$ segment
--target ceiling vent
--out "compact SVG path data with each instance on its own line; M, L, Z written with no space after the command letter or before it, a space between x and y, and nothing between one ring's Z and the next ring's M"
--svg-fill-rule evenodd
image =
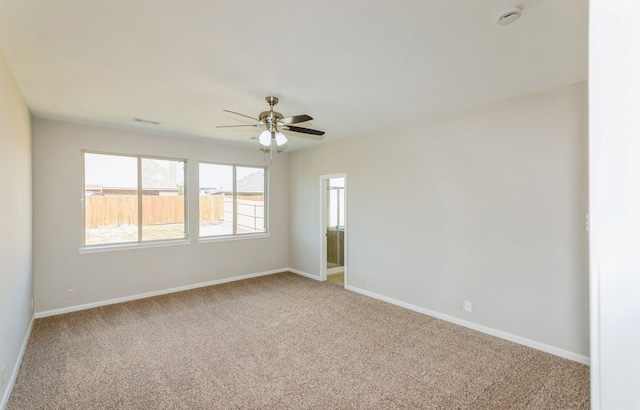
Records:
M161 123L158 121L150 120L137 117L135 117L131 119L133 120L133 121L144 124L158 125Z
M521 15L524 6L517 5L513 5L503 9L498 16L497 23L501 25L506 25L513 22L518 19Z

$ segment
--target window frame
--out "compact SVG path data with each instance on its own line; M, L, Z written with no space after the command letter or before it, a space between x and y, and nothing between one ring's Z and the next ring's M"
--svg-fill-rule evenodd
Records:
M225 234L201 236L201 231L200 208L198 207L198 242L210 242L236 240L260 237L268 237L271 235L270 230L269 205L269 167L261 165L254 165L235 163L228 163L216 161L198 160L198 197L202 188L200 185L201 176L200 169L201 164L224 166L228 166L232 167L233 211L232 234ZM258 232L237 233L238 220L237 215L238 210L237 197L237 167L244 168L249 168L262 169L264 173L263 198L264 218L264 231Z
M189 160L185 158L140 154L122 153L85 149L81 149L81 174L82 194L81 198L82 218L81 242L80 253L88 253L115 250L189 244L191 242L189 232L189 209L188 170ZM137 241L96 244L86 244L86 234L87 230L86 223L86 163L85 165L86 154L90 154L132 158L136 158L136 168L137 174L136 178L137 188L136 198L137 208ZM180 238L174 238L147 240L143 240L143 204L144 188L142 182L142 163L144 159L180 162L184 163L183 175L184 181L183 191L184 211L184 237Z

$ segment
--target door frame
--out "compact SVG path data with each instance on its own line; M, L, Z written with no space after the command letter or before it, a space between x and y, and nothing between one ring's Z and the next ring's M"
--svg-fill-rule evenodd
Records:
M346 287L347 282L348 250L347 246L348 242L348 230L347 225L348 221L347 217L348 211L347 199L348 199L347 177L346 173L321 175L319 180L320 214L319 229L320 241L319 239L320 247L320 269L320 281L326 281L327 277L327 238L326 233L328 226L328 214L327 209L328 195L327 193L329 180L336 178L344 178L344 213L343 217L344 225L344 283Z

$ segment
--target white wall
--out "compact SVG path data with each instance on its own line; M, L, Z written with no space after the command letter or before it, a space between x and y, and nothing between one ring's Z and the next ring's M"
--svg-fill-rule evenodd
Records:
M587 210L587 83L574 85L475 108L406 126L290 153L290 267L319 277L319 175L346 172L348 181L348 210L347 269L348 285L427 310L467 321L574 354L586 361L589 352L588 260L585 215ZM473 314L452 308L453 297L473 301ZM366 275L366 283L360 282L361 275Z
M127 298L143 294L286 268L288 264L288 223L287 154L276 154L269 169L271 237L220 242L198 243L198 190L197 167L200 160L249 165L269 165L269 160L258 149L219 144L207 141L41 119L33 119L34 145L34 251L35 309L38 315L119 298ZM188 158L188 184L191 244L184 245L84 254L78 253L81 246L83 181L81 171L81 149L120 153L126 153ZM66 291L70 288L76 289L76 297L68 300Z
M640 76L640 5L634 0L591 0L590 27L590 207L591 214L590 247L592 285L591 303L592 321L592 409L640 409L640 355L637 350L640 345Z
M30 114L2 53L0 55L0 234L0 367L5 367L5 383L0 386L0 409L8 401L9 388L17 372L24 344L28 335L32 318L31 300L33 289L32 262L32 166Z

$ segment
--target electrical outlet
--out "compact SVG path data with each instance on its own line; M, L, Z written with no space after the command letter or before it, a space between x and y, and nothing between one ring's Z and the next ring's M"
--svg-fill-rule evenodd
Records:
M68 298L75 298L76 294L75 290L74 288L70 288L69 290L68 288L67 294Z
M470 301L464 301L464 310L467 312L472 312L472 302Z
M367 283L366 282L366 275L361 275L360 277L362 285L363 284Z
M585 219L585 231L588 232L589 232L589 227L590 223L589 219L589 215L587 212Z
M462 308L462 303L460 298L453 298L453 308L459 310L463 309Z
M5 366L2 366L1 370L0 368L0 386L3 386L5 381Z

